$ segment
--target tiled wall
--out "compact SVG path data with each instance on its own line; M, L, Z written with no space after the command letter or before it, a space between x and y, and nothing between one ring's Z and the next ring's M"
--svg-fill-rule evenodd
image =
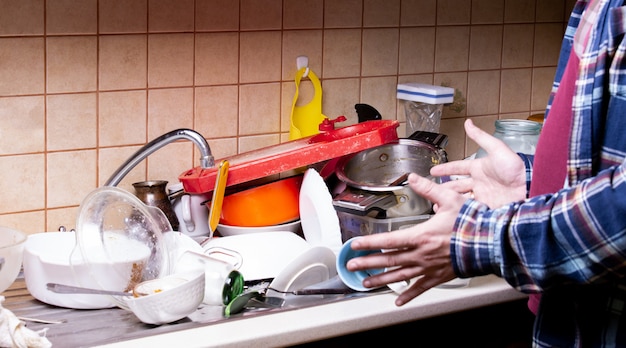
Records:
M475 152L476 145L467 141L461 124L467 116L491 132L495 118L522 118L543 111L554 72L564 26L573 0L134 0L0 0L0 224L31 233L56 229L61 225L74 228L78 204L88 193L99 186L135 151L155 137L177 128L193 128L206 137L217 159L287 140L297 55L308 55L311 69L323 80L323 113L331 118L346 115L349 125L356 122L355 103L367 103L378 109L385 119L404 121L404 111L394 95L397 82L419 82L452 86L460 92L462 111L445 110L440 131L451 136L447 151L453 160ZM164 179L175 183L180 173L199 164L193 144L183 141L163 147L138 165L118 186L132 191L132 182L148 179ZM302 101L312 95L307 81ZM398 134L405 135L403 122Z

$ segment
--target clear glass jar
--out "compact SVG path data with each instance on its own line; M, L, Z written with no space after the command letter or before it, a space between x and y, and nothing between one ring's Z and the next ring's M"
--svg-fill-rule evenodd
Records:
M493 135L508 145L511 149L517 153L522 153L532 155L535 153L537 143L542 126L540 123L533 121L518 119L503 119L495 121L495 131ZM476 154L476 158L485 157L486 153L481 147Z

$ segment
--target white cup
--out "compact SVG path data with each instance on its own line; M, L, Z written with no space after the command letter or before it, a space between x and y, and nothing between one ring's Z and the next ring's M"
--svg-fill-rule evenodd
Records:
M179 231L191 237L199 237L208 236L210 232L210 228L208 222L208 209L205 203L213 197L209 194L192 194L184 193L175 197L171 201L174 211L179 221ZM182 183L177 183L168 187L170 194L179 191L183 189Z

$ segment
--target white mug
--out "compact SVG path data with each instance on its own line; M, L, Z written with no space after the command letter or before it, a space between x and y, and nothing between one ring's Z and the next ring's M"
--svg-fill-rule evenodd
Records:
M195 194L183 193L174 197L171 201L175 213L179 221L179 231L191 237L199 237L208 236L210 232L210 228L208 222L208 208L204 203L211 199L211 194ZM178 191L183 190L182 183L176 183L167 188L171 194Z

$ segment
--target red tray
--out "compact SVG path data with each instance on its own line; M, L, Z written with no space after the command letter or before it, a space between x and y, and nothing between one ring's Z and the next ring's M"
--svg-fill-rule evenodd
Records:
M396 128L400 125L396 120L372 120L307 137L225 158L230 163L226 185L230 186L242 183L342 156L384 144L398 139ZM217 171L217 167L207 168L196 167L182 173L178 178L183 185L185 191L189 193L202 193L209 192L214 189ZM222 159L214 161L218 164Z

